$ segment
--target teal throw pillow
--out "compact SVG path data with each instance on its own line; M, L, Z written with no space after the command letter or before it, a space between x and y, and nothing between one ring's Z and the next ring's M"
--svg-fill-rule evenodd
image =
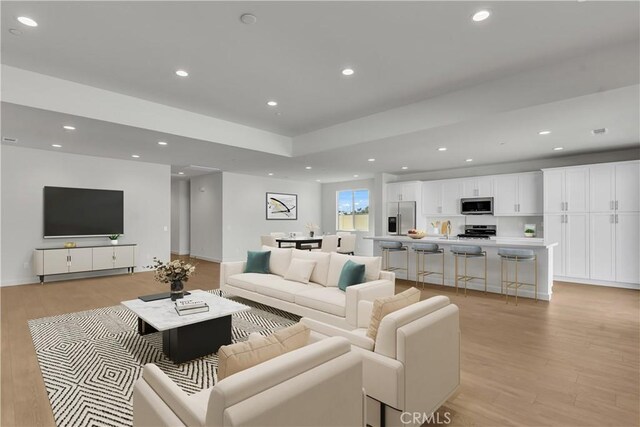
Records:
M340 290L345 291L348 286L359 284L364 282L365 274L365 265L356 263L350 260L348 260L344 265L341 272L339 279L338 286Z
M270 273L269 266L271 251L247 251L247 260L245 268L244 273L257 273L266 274Z

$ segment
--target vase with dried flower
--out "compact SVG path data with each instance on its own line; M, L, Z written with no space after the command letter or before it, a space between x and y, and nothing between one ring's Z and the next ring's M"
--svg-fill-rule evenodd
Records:
M315 233L315 231L319 229L319 226L312 222L310 222L306 224L305 227L308 231L310 237L314 237Z
M170 284L170 288L171 300L174 301L183 297L184 293L184 284L195 271L195 266L185 261L178 259L166 263L154 257L152 265L147 267L155 270L154 279L161 283L166 283Z

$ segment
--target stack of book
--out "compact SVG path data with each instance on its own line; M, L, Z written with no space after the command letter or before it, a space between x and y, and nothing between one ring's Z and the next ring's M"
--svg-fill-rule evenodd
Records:
M180 316L185 315L198 313L205 312L209 311L209 307L204 300L196 299L181 299L175 302L175 307L176 311Z

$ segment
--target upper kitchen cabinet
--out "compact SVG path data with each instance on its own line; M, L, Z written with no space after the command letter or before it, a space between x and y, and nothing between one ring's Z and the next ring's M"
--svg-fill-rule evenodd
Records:
M636 212L640 211L640 196L638 187L640 182L640 161L619 163L615 165L615 210L622 212Z
M590 211L603 213L616 211L627 212L638 212L640 208L638 185L640 181L640 162L636 161L631 162L611 163L590 166L589 170L590 178L589 190L590 194Z
M413 181L409 182L404 182L390 183L386 185L386 198L388 202L397 201L418 201L420 196L421 188L421 182L417 181Z
M453 179L452 180L428 181L422 183L422 215L430 216L455 215L459 215L459 204L461 185L461 180Z
M499 175L494 177L494 186L495 190L494 199L494 214L498 216L516 216L520 215L525 216L542 215L542 174L539 172L532 172L528 173L507 175Z
M575 212L589 212L589 167L572 167L569 168L543 170L544 182L544 213L550 213Z
M494 197L494 191L493 184L494 176L482 176L480 177L465 178L461 180L461 198L480 197Z

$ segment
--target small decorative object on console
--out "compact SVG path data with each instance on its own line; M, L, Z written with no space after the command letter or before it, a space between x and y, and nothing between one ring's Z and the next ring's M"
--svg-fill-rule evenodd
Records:
M524 233L526 237L535 237L536 233L536 224L525 224L524 229Z
M155 280L162 283L170 283L171 300L174 301L183 297L184 291L184 287L183 282L188 281L189 277L195 272L195 266L189 263L179 259L166 263L163 262L154 257L152 265L147 267L155 270Z
M306 224L305 227L308 231L310 237L314 237L315 231L319 229L319 226L312 222L310 222Z
M120 236L120 234L112 234L114 235L109 235L108 237L110 240L112 245L117 245L118 243L118 239Z

